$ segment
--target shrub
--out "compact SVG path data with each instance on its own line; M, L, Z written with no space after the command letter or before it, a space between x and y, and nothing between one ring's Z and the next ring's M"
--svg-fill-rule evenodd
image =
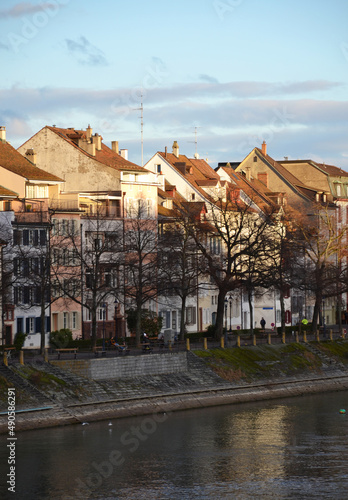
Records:
M20 332L18 332L15 337L14 344L16 351L20 351L22 348L24 344L25 339L27 336L27 334Z
M149 337L157 336L160 332L162 327L163 322L163 318L157 315L152 311L147 310L143 308L141 315L141 328L142 332L146 332ZM134 334L136 326L136 312L134 309L126 310L127 316L127 325L129 330Z
M68 346L69 342L73 341L72 340L72 333L70 329L62 329L58 331L54 331L50 333L50 344L52 347L59 348L63 348Z

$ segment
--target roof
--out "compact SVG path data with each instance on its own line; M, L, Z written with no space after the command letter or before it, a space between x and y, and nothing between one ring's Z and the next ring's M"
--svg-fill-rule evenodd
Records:
M208 194L201 186L217 185L215 184L220 181L219 175L214 170L204 159L193 159L183 155L179 155L178 157L172 153L157 152L163 159L174 167L176 171L182 175L203 197L207 198ZM210 181L206 185L203 181Z
M294 160L278 161L283 165L287 165L299 163L300 164L307 163L315 166L324 172L328 175L338 177L348 177L348 172L345 171L340 168L333 165L328 165L324 163L319 163L310 159L306 160Z
M299 179L295 176L287 169L280 163L276 161L267 154L265 156L260 148L254 148L254 150L270 164L281 176L286 182L294 187L301 195L306 197L309 201L315 201L317 190L305 184Z
M76 144L77 139L87 139L86 131L70 128L66 129L62 128L47 126L46 128L50 130L65 140L80 151L85 155L103 164L119 170L126 170L143 172L149 173L146 169L127 160L107 146L103 143L101 137L101 150L96 149L95 156L90 154Z
M7 142L0 141L0 166L7 170L25 178L28 180L33 181L62 182L64 181L60 178L37 167L21 154Z
M18 197L18 193L16 193L0 185L0 197L9 198L14 198Z

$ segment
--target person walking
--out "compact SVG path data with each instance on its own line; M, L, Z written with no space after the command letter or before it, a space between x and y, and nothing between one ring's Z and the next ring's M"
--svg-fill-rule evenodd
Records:
M261 327L264 331L265 329L266 322L264 318L262 317L260 321L260 322Z

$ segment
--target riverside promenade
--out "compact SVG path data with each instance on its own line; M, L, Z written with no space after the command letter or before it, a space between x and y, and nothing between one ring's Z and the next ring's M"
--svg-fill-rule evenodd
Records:
M238 380L231 382L222 378L191 350L187 351L179 346L177 351L163 352L154 351L150 354L132 354L125 356L117 356L111 353L104 358L92 358L88 352L82 359L58 359L55 355L47 363L41 358L33 359L22 366L17 360L12 360L8 367L0 366L0 376L6 379L8 387L15 387L17 397L16 430L22 430L72 424L80 425L91 421L167 412L202 407L262 400L308 394L319 392L344 390L348 389L348 366L336 357L327 358L315 346L317 342L309 342L304 346L307 354L320 356L322 360L320 370L300 371L291 376L281 375L262 380ZM0 412L0 433L6 432L7 426L6 402L2 401ZM348 342L339 338L339 345L348 349ZM253 343L244 348L253 350Z

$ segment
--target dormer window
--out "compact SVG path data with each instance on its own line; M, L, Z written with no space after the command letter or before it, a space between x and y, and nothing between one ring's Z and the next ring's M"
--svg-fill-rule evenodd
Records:
M195 193L192 193L191 196L191 200L194 201L195 199Z
M337 184L339 183L335 184L336 192L337 196L341 197L340 196L342 195L341 190L341 184Z

